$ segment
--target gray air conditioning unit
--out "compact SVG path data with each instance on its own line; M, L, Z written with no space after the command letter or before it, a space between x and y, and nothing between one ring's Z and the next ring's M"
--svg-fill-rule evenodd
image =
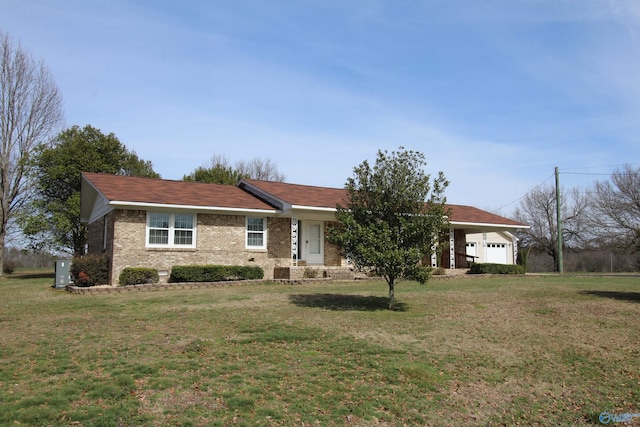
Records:
M71 285L72 283L70 271L71 260L55 260L55 281L54 288L59 289L65 288L67 285Z

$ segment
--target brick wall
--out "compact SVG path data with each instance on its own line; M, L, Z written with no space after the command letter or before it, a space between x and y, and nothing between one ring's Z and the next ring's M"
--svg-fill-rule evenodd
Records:
M114 229L114 214L113 212L100 219L88 225L87 253L91 255L106 255L111 262L112 257ZM112 283L112 275L113 271L110 271L108 280ZM107 230L106 240L105 237L105 226Z
M88 225L87 253L94 255L100 255L102 252L103 240L104 226L103 228L104 223L102 219L100 219Z
M325 266L346 266L346 260L343 259L338 248L328 242L327 238L329 233L329 227L337 225L335 222L326 222L324 229L325 237L324 254L324 262Z
M273 279L275 267L289 267L291 263L291 218L268 218L267 250L245 249L245 216L239 215L197 214L196 248L146 248L146 210L115 210L107 215L106 220L107 233L106 248L103 241L105 221L101 219L89 225L88 254L106 254L110 260L110 284L118 285L118 277L125 267L149 267L159 270L161 282L167 282L173 265L205 264L240 265L260 266L264 269L266 279ZM342 266L344 262L337 248L326 242L325 247L325 266Z
M146 226L146 210L116 210L108 215L107 220L108 237L106 250L102 251L104 222L100 219L89 226L89 253L94 254L106 253L111 260L110 284L117 285L119 275L125 267L148 267L159 269L161 282L167 281L173 265L206 264L239 265L259 266L264 269L266 279L272 279L275 266L290 265L290 220L286 218L268 218L268 250L245 249L245 216L235 215L197 214L196 248L145 248Z
M455 247L455 252L458 254L466 254L466 234L464 230L460 229L455 229L454 231Z
M286 265L290 265L291 253L291 218L268 218L268 244L269 258L282 260L286 260Z

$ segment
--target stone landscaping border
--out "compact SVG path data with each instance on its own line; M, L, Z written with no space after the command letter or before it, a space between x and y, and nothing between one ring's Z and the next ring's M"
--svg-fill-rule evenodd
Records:
M329 278L312 278L308 279L290 279L266 280L247 280L231 281L209 282L192 282L142 284L121 286L108 286L82 287L71 285L66 286L65 290L73 294L90 295L141 292L169 290L194 289L201 289L248 284L288 284L293 285L307 283L318 283L336 281L335 279Z

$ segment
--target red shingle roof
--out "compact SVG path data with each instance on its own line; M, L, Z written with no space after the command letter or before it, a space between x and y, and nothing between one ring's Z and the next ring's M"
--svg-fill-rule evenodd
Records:
M526 225L514 220L509 219L474 207L461 205L452 205L448 204L447 207L451 209L450 222L461 223L492 224L504 225L518 227L527 227Z
M88 181L110 201L152 204L181 205L213 208L217 207L224 208L275 210L274 208L235 186L227 185L168 180L92 173L83 173L84 178Z
M84 177L88 181L109 200L122 202L165 205L179 205L212 208L275 210L273 207L236 186L145 178L92 173L83 173ZM291 205L302 206L313 208L335 208L337 204L346 205L346 189L312 186L248 179L243 181L271 196ZM488 224L512 227L528 227L524 224L471 206L457 205L447 205L451 210L450 222L459 223Z
M322 187L294 184L279 182L265 181L250 179L245 179L244 181L261 190L291 205L327 208L336 208L337 203L346 204L346 190L337 188Z
M346 205L346 199L347 193L345 189L312 186L266 181L248 179L244 181L259 189L284 201L292 205L315 207L335 208L337 204ZM451 210L450 221L458 223L473 223L502 225L514 227L527 227L525 224L484 211L474 207L461 205L447 205Z

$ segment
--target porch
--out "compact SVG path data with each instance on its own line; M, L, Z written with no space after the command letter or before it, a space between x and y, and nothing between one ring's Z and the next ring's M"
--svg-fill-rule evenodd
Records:
M517 259L518 239L507 229L486 225L481 228L468 226L457 228L449 228L449 242L445 249L441 251L439 258L435 247L431 259L431 267L441 267L453 271L457 269L469 269L475 263L515 264Z

